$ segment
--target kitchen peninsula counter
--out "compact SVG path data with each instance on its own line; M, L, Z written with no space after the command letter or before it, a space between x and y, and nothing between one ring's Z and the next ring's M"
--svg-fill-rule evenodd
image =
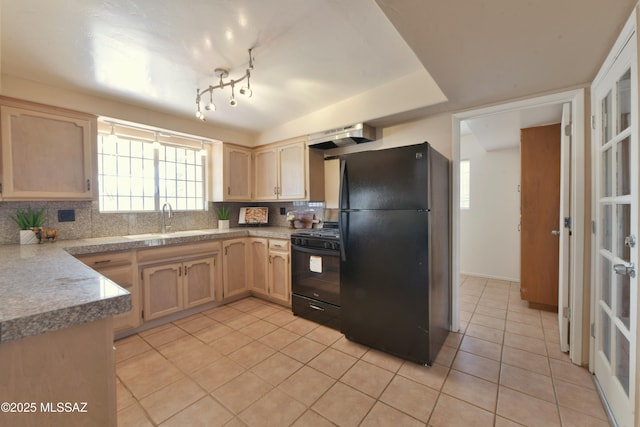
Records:
M157 233L72 240L62 240L52 243L47 242L37 245L0 245L0 335L0 344L11 341L119 314L130 310L130 297L128 292L72 256L111 251L127 250L249 236L288 239L292 231L285 227L256 227L252 228L215 229L180 231L164 234Z
M197 230L164 234L152 234L61 241L36 245L0 245L0 379L0 402L4 405L0 414L0 425L24 426L45 425L84 426L89 425L116 426L116 382L113 343L113 316L131 310L131 294L72 256L102 252L117 251L249 236L289 239L290 230L283 227L262 227L224 230Z

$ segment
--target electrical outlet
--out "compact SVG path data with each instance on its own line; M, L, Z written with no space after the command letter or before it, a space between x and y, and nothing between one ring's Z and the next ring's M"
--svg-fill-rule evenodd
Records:
M280 215L286 215L286 208L284 207L280 207Z
M58 222L75 222L75 211L74 209L71 209L67 210L58 210Z

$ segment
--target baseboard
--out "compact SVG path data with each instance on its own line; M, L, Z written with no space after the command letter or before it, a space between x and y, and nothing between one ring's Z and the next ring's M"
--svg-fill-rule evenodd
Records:
M521 282L519 278L512 277L508 277L492 275L482 273L472 272L462 272L461 270L460 274L468 276L479 277L488 279L506 281L518 283Z

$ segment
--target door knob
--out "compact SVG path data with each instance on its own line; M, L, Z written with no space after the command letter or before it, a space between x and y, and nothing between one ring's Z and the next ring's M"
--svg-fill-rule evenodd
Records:
M635 267L633 263L629 264L616 264L613 266L613 270L614 270L616 274L623 275L627 275L632 278L634 278L636 273L635 272Z
M626 236L624 242L625 246L626 246L630 248L634 248L636 244L636 239L634 235L629 235L631 236Z
M560 230L552 230L551 233L552 235L559 236L561 234Z

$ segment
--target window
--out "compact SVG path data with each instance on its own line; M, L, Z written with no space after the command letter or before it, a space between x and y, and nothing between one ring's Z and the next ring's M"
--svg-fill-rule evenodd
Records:
M169 146L161 146L159 150L159 160L158 164L159 176L159 188L160 198L171 204L176 210L202 210L204 206L203 164L202 155L199 150Z
M107 134L98 134L98 158L99 204L100 211L115 212L140 211L156 211L166 202L170 203L175 210L204 210L206 206L205 193L205 168L201 149L158 144L146 140L120 136L116 139Z
M460 210L466 210L470 209L470 160L460 160Z

